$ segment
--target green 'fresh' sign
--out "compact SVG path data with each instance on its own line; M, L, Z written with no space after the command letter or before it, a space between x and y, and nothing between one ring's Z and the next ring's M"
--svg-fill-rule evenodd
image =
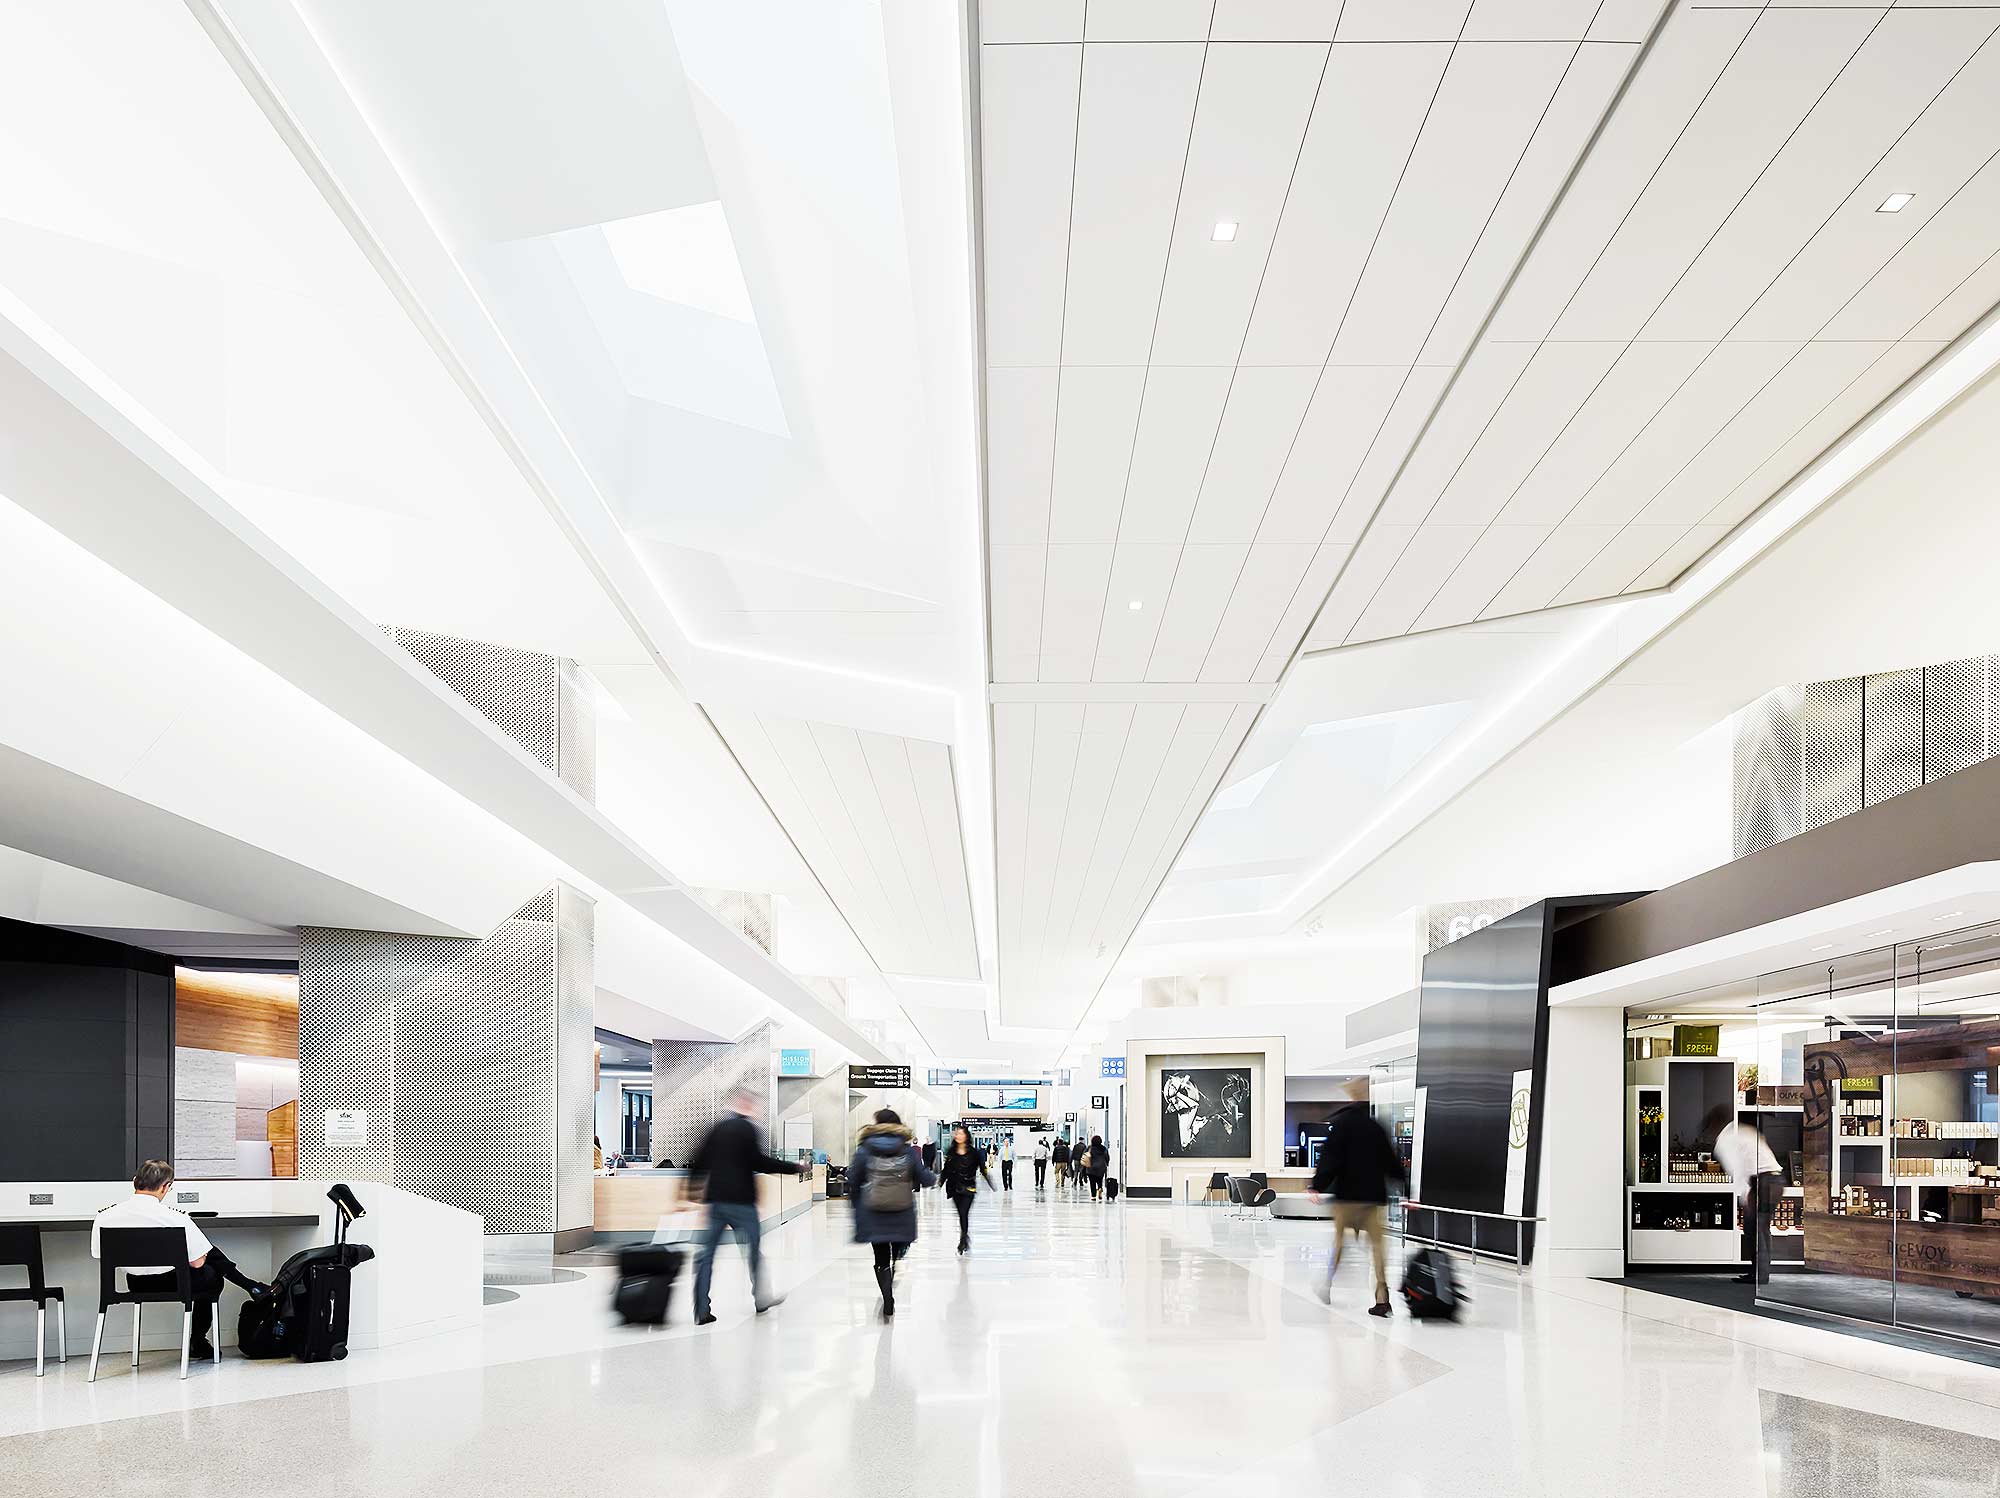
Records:
M1673 1033L1673 1052L1676 1057L1699 1056L1717 1056L1719 1048L1719 1025L1675 1025Z

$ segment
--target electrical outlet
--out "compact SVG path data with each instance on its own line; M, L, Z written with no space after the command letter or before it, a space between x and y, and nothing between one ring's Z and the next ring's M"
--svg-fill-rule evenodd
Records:
M28 1206L54 1206L54 1192L30 1192L28 1198Z
M177 1203L198 1203L200 1199L199 1191L176 1191L175 1198Z

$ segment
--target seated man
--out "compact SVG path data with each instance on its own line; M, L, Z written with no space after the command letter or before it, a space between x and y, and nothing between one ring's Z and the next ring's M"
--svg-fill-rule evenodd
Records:
M92 1256L101 1257L99 1233L100 1228L177 1227L184 1230L194 1303L190 1355L196 1358L211 1358L214 1354L210 1336L214 1307L225 1281L238 1285L253 1297L269 1294L269 1287L248 1277L219 1249L213 1246L192 1219L166 1204L164 1198L176 1179L171 1164L157 1159L144 1162L133 1179L134 1195L98 1213L92 1231ZM129 1285L141 1289L174 1289L174 1270L170 1265L126 1271Z

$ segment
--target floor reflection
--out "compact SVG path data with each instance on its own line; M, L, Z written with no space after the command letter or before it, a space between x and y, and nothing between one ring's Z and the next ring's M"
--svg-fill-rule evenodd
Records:
M1956 1498L1960 1495L1990 1495L2000 1490L2000 1440L1856 1411L1766 1389L1760 1393L1768 1498Z

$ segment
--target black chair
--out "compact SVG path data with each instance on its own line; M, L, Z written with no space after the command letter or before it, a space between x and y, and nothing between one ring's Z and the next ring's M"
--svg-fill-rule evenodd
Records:
M1204 1198L1207 1204L1212 1207L1217 1194L1221 1193L1226 1200L1231 1199L1229 1195L1229 1178L1225 1171L1216 1171L1211 1174L1204 1192Z
M58 1306L57 1329L59 1362L66 1363L66 1308L63 1289L46 1285L39 1227L31 1224L0 1225L0 1268L23 1267L27 1273L27 1287L0 1288L0 1302L33 1302L37 1310L36 1349L36 1376L44 1376L45 1368L47 1302L53 1300Z
M1252 1176L1229 1177L1229 1184L1232 1197L1243 1210L1237 1215L1248 1215L1258 1208L1267 1206L1276 1199L1276 1192Z
M132 1363L135 1371L139 1364L141 1340L141 1309L144 1304L179 1304L183 1311L180 1378L188 1377L194 1298L186 1233L178 1227L99 1228L100 1294L88 1381L95 1380L107 1310L118 1302L132 1304ZM143 1272L163 1264L171 1265L175 1284L156 1288L131 1288L129 1278L133 1265ZM115 1281L121 1268L128 1272L128 1288L119 1290ZM220 1362L219 1327L215 1335L215 1361Z
M1248 1179L1252 1180L1261 1188L1268 1186L1268 1177L1266 1173L1253 1171L1248 1173Z

